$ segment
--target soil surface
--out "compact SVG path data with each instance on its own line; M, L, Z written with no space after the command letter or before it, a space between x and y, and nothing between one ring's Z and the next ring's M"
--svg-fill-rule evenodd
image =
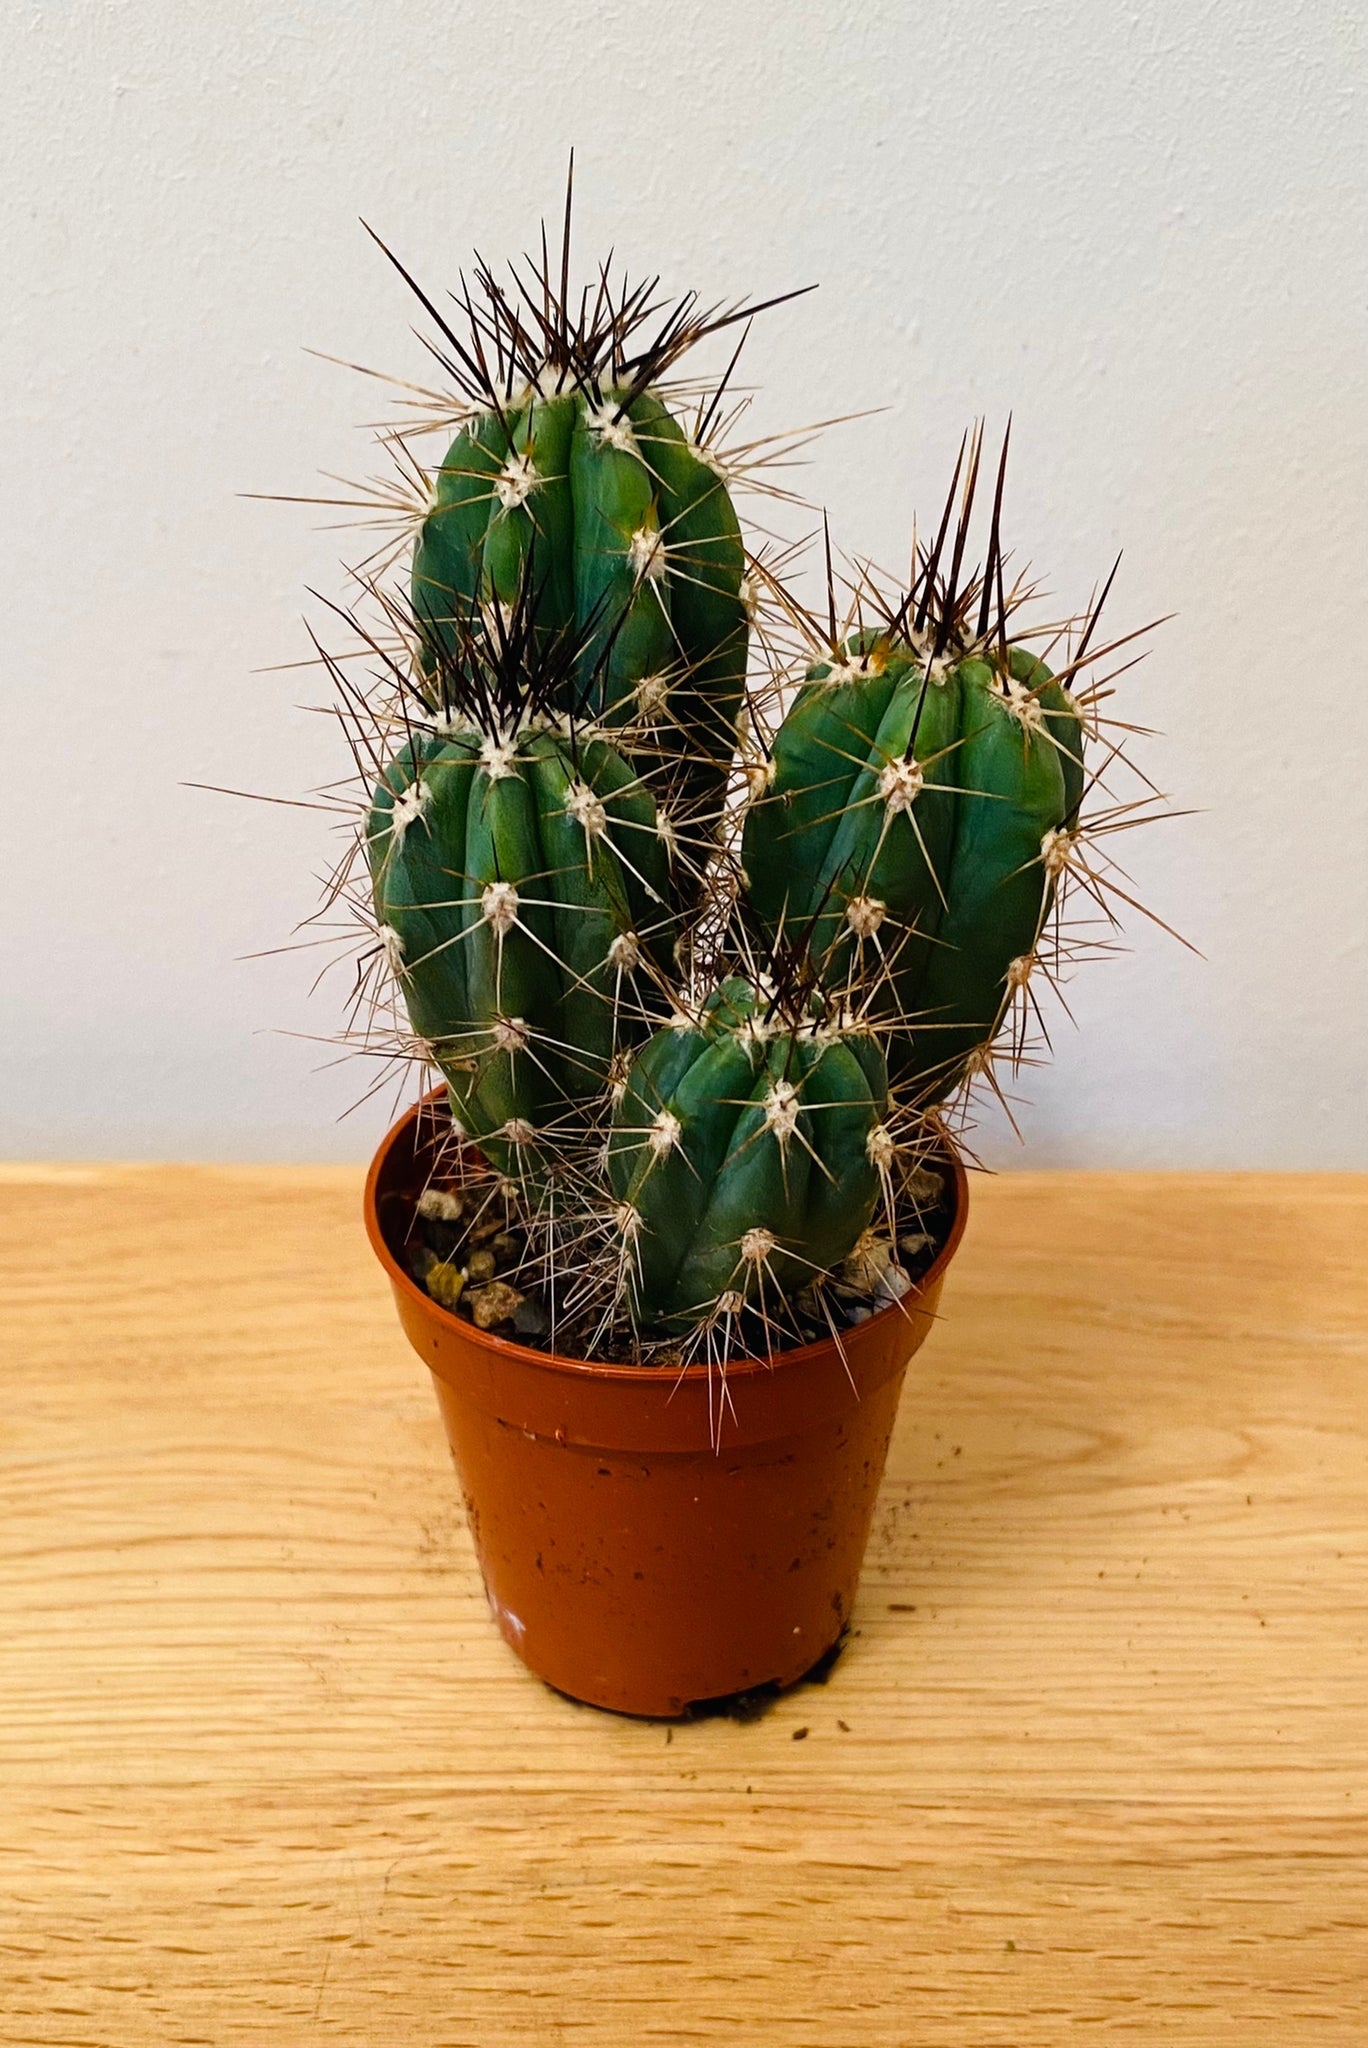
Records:
M467 1149L459 1150L440 1114L430 1126L406 1176L380 1195L380 1225L393 1255L436 1302L466 1321L534 1348L583 1355L572 1326L558 1313L554 1335L550 1290L515 1189ZM783 1304L779 1329L748 1310L729 1324L733 1354L760 1358L801 1344L821 1341L885 1308L915 1285L936 1259L953 1225L953 1178L946 1163L932 1158L907 1176L899 1196L894 1231L882 1217L840 1267ZM688 1341L634 1333L624 1320L592 1351L595 1363L650 1363L677 1369L692 1356Z

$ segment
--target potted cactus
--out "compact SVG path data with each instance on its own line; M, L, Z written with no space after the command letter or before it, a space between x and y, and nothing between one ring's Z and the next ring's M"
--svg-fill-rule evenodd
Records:
M367 793L337 885L372 931L358 988L368 1040L436 1077L381 1145L366 1185L366 1221L410 1339L433 1373L495 1619L530 1668L575 1698L635 1713L681 1714L706 1699L793 1682L828 1655L846 1627L906 1364L926 1335L965 1218L964 1103L1023 1055L1038 982L1060 964L1059 912L1078 891L1105 908L1106 871L1087 838L1088 749L1113 763L1091 670L1097 613L1027 638L1025 579L1007 577L1001 532L1005 437L980 564L970 562L983 437L966 437L938 526L913 544L910 585L899 590L864 564L838 577L827 542L825 608L810 614L777 562L747 545L732 496L771 452L725 452L730 367L713 383L680 367L707 339L760 309L657 305L653 287L571 290L568 206L564 249L503 284L482 265L446 315L424 296L444 391L418 395L450 442L431 473L406 428L385 437L412 489L404 542L359 571L365 601L343 613L353 643L324 655Z

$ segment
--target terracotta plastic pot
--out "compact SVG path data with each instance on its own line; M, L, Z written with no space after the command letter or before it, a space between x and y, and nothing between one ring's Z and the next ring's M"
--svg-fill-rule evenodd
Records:
M533 1672L576 1699L636 1715L676 1717L727 1694L797 1681L834 1646L849 1619L907 1362L925 1339L966 1217L967 1185L956 1164L954 1228L933 1267L904 1300L844 1333L845 1361L830 1340L728 1368L722 1413L716 1372L598 1365L541 1351L485 1333L438 1305L410 1278L382 1224L403 1212L395 1197L421 1184L419 1105L391 1130L372 1163L364 1197L367 1234L391 1282L405 1334L431 1370L492 1611L506 1640Z

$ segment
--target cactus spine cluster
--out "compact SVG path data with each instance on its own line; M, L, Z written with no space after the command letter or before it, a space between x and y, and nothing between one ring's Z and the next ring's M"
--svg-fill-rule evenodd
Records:
M515 293L481 267L460 335L426 301L461 418L415 517L404 590L374 586L382 628L356 627L379 668L370 696L330 658L369 786L361 835L376 953L408 1020L400 1042L444 1077L457 1130L500 1175L504 1200L520 1204L530 1268L581 1344L676 1356L724 1325L732 1351L787 1342L786 1304L814 1299L874 1241L887 1268L924 1160L951 1142L952 1117L1020 1028L1048 928L1075 881L1105 908L1105 875L1084 837L1085 749L1099 719L1088 689L1077 690L1098 613L1051 632L1040 652L1018 630L1025 583L1006 584L1000 526L1006 441L981 569L967 553L982 435L967 442L934 541L914 545L910 587L892 591L861 566L840 605L828 553L828 616L814 618L772 567L747 554L730 489L746 464L715 445L725 382L687 384L676 372L688 350L748 311L666 307L601 275L596 294L570 295L568 221L559 282L545 257ZM747 679L751 633L764 636L769 680ZM752 625L756 587L771 600Z

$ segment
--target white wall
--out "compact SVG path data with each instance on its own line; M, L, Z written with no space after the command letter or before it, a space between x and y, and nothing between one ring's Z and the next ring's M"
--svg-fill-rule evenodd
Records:
M1084 976L1025 1120L1031 1162L1368 1166L1368 680L1364 633L1368 234L1368 38L1361 6L1257 0L961 0L669 0L271 0L9 0L0 91L5 709L1 1151L66 1155L359 1157L381 1123L378 1108L334 1122L364 1080L295 1035L335 1030L342 992L307 1000L308 955L241 964L310 909L329 841L318 816L187 791L188 779L296 795L337 771L338 753L298 679L259 671L301 653L302 586L333 582L341 538L239 491L308 488L318 468L356 468L371 395L303 345L411 372L421 364L404 295L356 224L362 213L438 285L469 252L515 253L558 199L569 144L580 150L580 241L721 297L821 281L817 294L767 318L751 345L769 427L876 404L885 413L826 435L804 482L850 547L900 558L914 504L930 508L968 416L1015 409L1011 532L1073 603L1124 542L1117 623L1178 611L1133 685L1134 716L1168 735L1145 758L1188 817L1130 842L1138 892L1204 948L1202 962L1137 922L1132 957Z

